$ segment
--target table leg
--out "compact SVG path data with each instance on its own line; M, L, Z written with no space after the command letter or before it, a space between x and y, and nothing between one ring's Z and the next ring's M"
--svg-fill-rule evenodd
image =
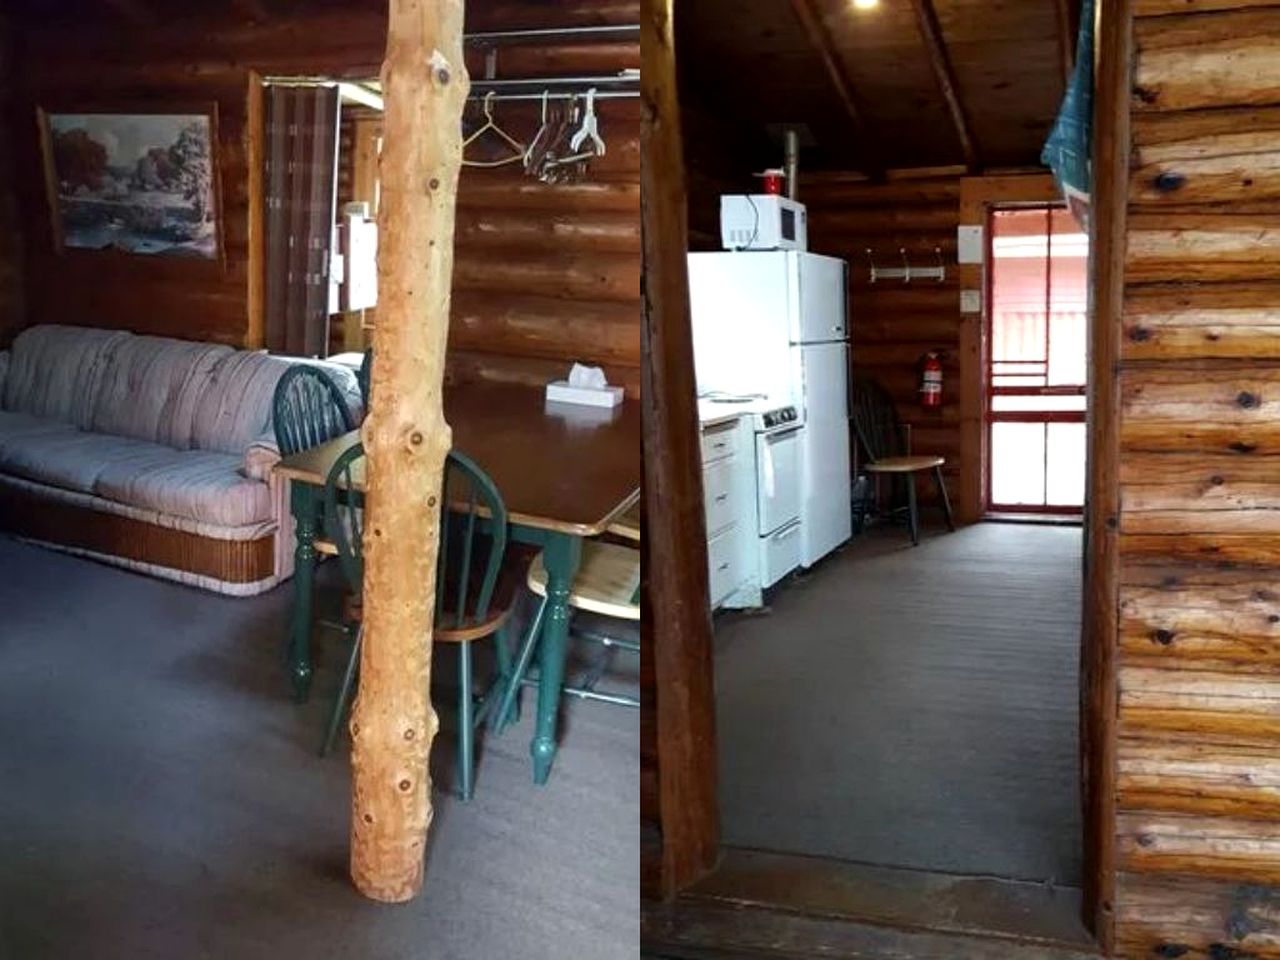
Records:
M568 601L581 558L582 544L579 537L561 533L550 533L546 539L543 556L547 577L546 606L541 631L538 705L535 734L531 743L535 783L542 784L547 781L556 751L556 722L566 662L570 611Z
M301 703L307 699L312 679L310 644L312 625L312 601L316 554L314 544L317 531L317 490L312 484L291 482L290 500L296 535L294 590L289 632L288 653L288 668L296 700Z

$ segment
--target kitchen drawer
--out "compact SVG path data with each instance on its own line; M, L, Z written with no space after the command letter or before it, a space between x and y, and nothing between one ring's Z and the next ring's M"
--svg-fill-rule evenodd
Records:
M702 451L702 461L704 465L729 456L733 454L735 449L735 438L738 421L734 420L727 423L718 424L704 429L701 437Z
M717 607L738 588L741 579L740 558L737 547L738 527L731 526L710 539L708 545L709 589L710 603L713 608Z
M712 536L734 521L736 504L733 495L733 472L737 462L735 458L731 457L712 462L705 467L703 474L704 497L707 535Z

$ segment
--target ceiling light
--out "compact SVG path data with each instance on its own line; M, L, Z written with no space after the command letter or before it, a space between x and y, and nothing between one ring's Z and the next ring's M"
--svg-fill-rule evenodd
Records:
M879 0L852 0L853 5L856 9L863 10L870 10L876 8L879 4Z

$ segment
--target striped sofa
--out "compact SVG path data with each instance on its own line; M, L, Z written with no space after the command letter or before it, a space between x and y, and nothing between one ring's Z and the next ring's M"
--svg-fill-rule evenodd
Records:
M293 541L286 489L271 474L278 457L271 419L273 390L282 372L298 360L216 345L87 328L47 325L26 329L0 357L0 530L78 554L226 594L251 595L267 590L293 573ZM348 368L325 364L357 407L360 398L354 375Z

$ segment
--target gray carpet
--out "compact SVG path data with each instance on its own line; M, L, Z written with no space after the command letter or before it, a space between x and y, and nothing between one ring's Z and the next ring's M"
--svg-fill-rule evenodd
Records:
M533 697L526 692L524 719L503 737L482 742L475 799L464 806L446 791L453 781L452 709L441 710L443 726L433 754L436 808L423 894L406 906L375 905L359 896L346 878L349 777L346 749L322 761L314 753L337 672L339 645L330 639L311 703L298 708L286 696L280 644L291 586L249 601L223 598L0 539L0 957L27 960L366 958L370 960L632 958L638 955L638 718L635 712L602 704L574 703L566 709L559 756L548 787L533 786L528 755ZM440 654L435 669L453 675L451 655Z
M949 534L932 534L913 550L901 530L880 530L858 539L803 578L778 591L768 615L726 615L718 619L716 665L722 821L725 841L735 845L930 870L1074 884L1081 880L1077 737L1081 564L1080 528L988 523Z

